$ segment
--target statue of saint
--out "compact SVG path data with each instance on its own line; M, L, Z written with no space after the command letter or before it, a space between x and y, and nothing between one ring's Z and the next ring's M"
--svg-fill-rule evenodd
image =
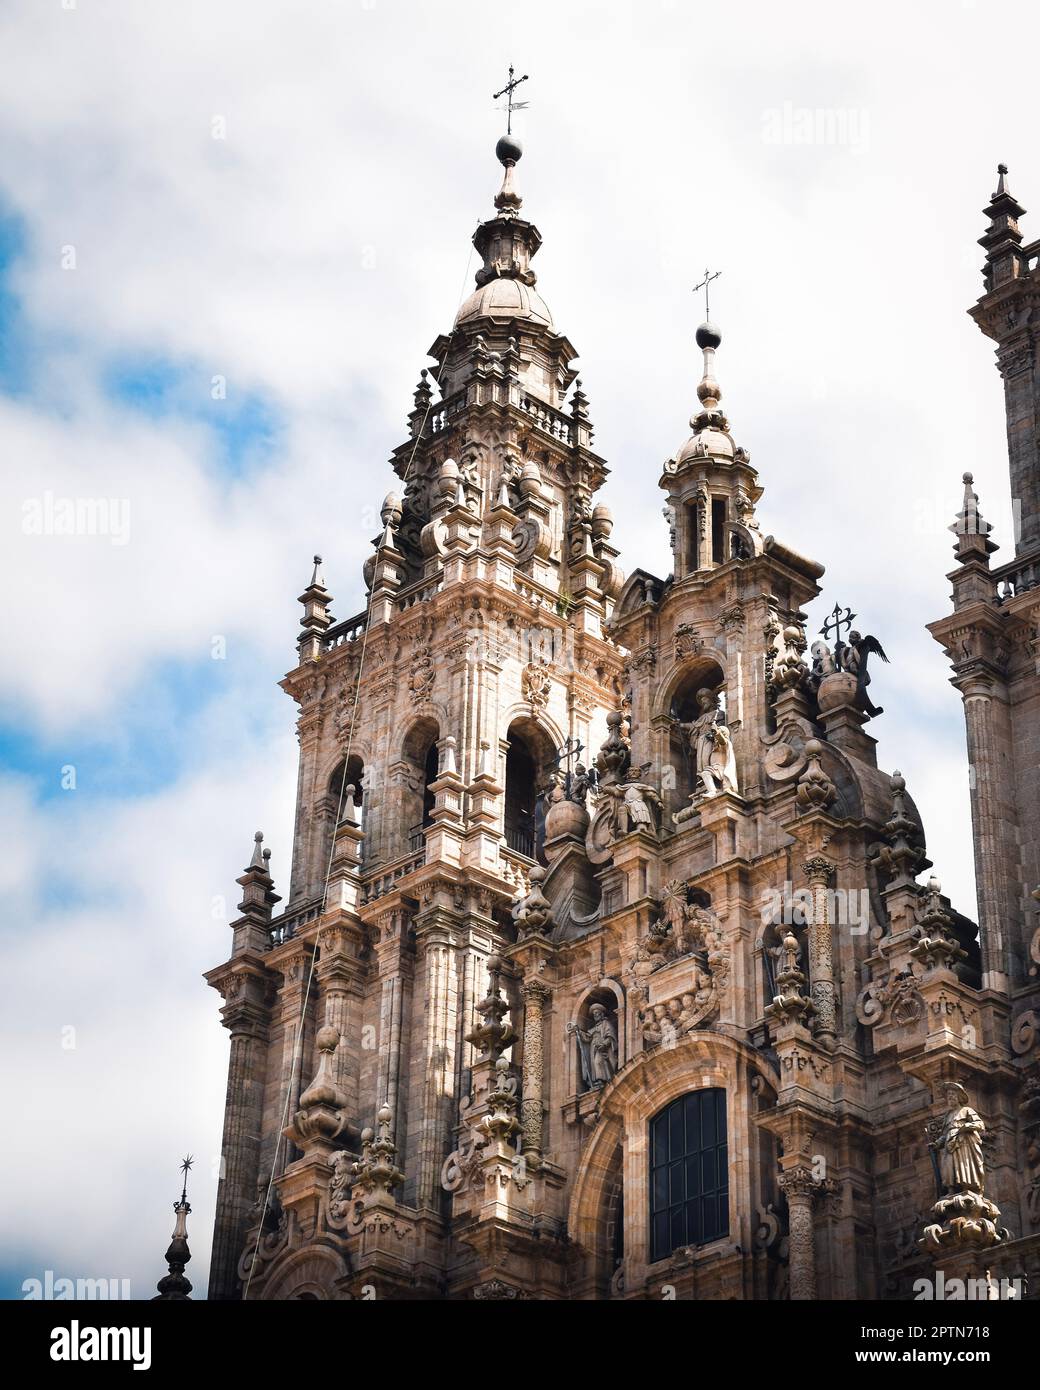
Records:
M949 1082L944 1089L945 1097L951 1108L944 1117L942 1130L936 1142L941 1181L946 1192L970 1191L980 1194L984 1191L985 1172L982 1142L985 1126L977 1112L971 1107L967 1093L960 1083Z
M681 725L692 754L701 793L705 796L714 796L723 791L738 794L736 767L731 734L721 710L718 693L705 687L699 690L695 696L699 714L693 721Z
M573 1022L568 1025L568 1031L577 1036L583 1083L586 1090L601 1088L616 1074L618 1063L618 1047L617 1026L604 1004L595 1002L590 1006L587 1029Z

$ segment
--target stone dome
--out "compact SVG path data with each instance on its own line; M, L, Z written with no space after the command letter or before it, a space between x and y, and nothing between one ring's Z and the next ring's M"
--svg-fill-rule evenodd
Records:
M510 277L498 277L475 290L463 304L458 313L456 320L457 325L483 316L503 320L522 317L552 329L553 323L549 309L539 294L521 281Z
M708 427L699 430L689 437L676 456L676 465L681 466L690 460L708 457L732 460L734 456L734 446L730 436L719 429Z

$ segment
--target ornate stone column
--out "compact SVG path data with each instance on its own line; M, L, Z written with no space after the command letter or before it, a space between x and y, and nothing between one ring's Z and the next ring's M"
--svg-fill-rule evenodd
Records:
M791 1300L810 1301L816 1298L816 1258L813 1208L819 1185L808 1166L799 1165L781 1174L779 1184L787 1199L789 1215L789 1296Z
M828 885L835 868L834 864L821 853L810 855L804 866L812 900L812 915L808 930L808 943L811 983L811 998L815 1010L817 1038L823 1047L832 1051L836 1045L838 1031L836 997L834 979L832 925L829 919L829 902Z
M523 1097L521 1107L522 1151L525 1158L537 1162L541 1158L543 1142L544 1076L544 1038L543 1034L544 1008L550 996L550 989L541 979L533 978L525 982L522 989L524 1005L523 1060Z

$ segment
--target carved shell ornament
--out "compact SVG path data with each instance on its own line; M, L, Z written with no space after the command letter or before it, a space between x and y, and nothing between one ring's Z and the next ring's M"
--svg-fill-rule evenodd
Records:
M516 554L516 563L523 564L532 559L537 551L541 533L540 525L535 518L527 518L517 524L513 531L512 536Z

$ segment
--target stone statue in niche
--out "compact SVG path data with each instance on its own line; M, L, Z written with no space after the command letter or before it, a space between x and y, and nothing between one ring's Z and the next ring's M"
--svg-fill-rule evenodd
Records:
M694 720L681 725L692 759L698 786L695 795L712 797L722 792L739 794L736 766L731 733L721 706L719 692L705 687L697 691L696 698L699 713Z
M618 1066L618 1038L616 1021L611 1016L605 1004L595 1001L589 1008L587 1027L583 1028L575 1022L570 1022L566 1028L577 1040L581 1067L583 1090L599 1089L615 1076Z

